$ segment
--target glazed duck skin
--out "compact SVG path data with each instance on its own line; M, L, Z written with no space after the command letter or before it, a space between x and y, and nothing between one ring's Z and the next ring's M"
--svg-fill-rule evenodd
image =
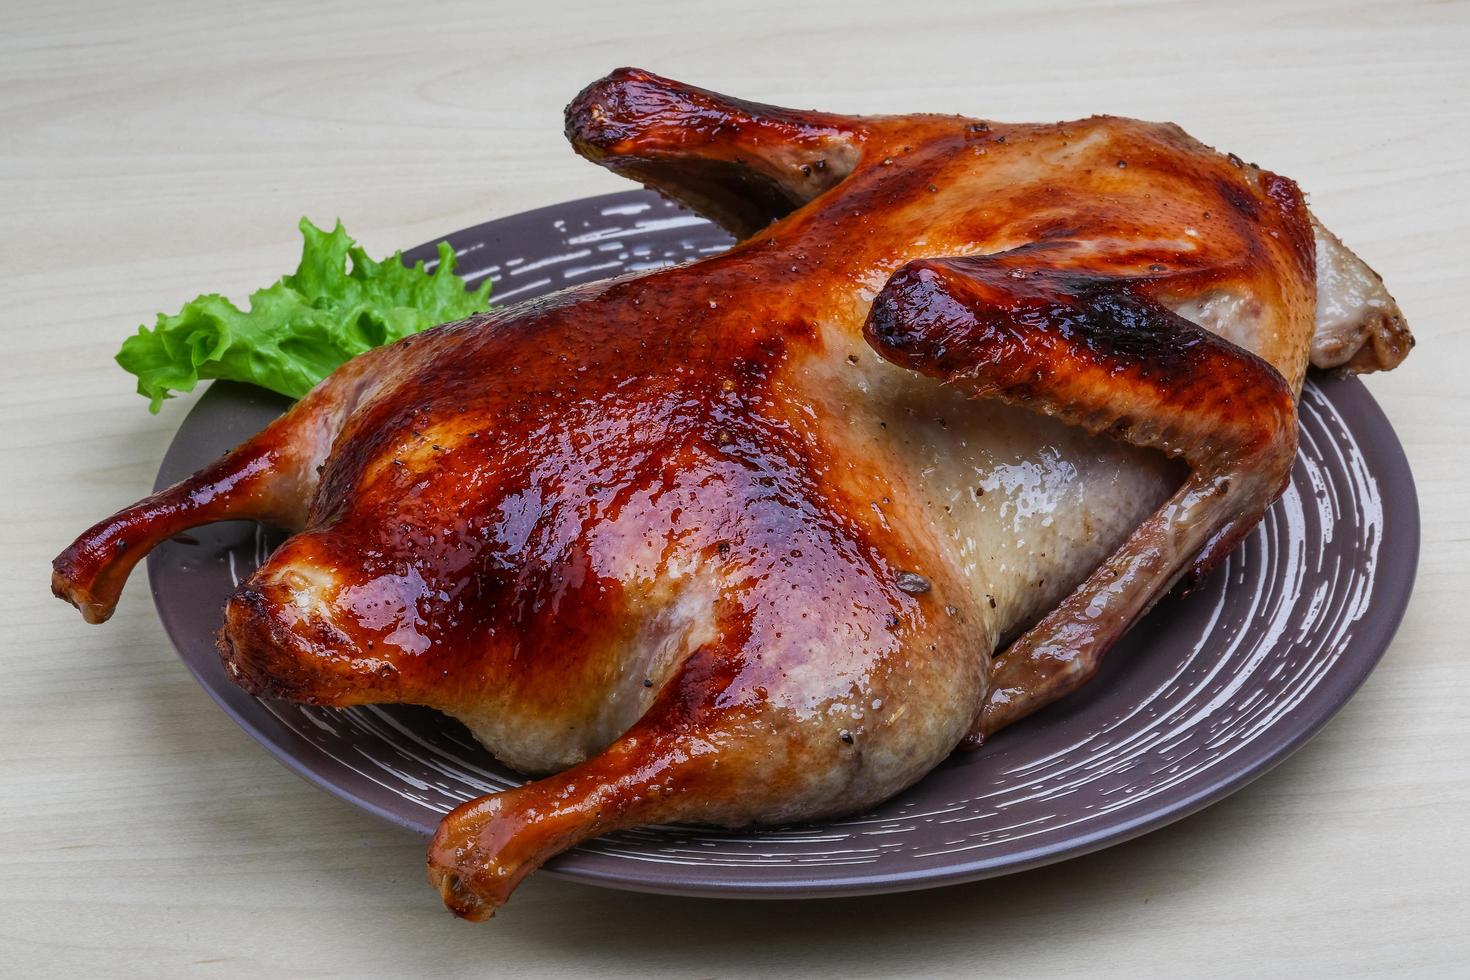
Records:
M1394 367L1413 342L1379 278L1310 216L1295 183L1202 146L1176 127L1101 116L1057 125L1010 125L949 116L847 117L750 104L625 68L590 86L567 109L567 133L579 153L675 197L743 237L731 251L688 265L592 285L439 328L352 360L260 434L200 473L92 527L55 561L53 587L95 623L108 618L130 568L156 543L202 522L248 517L296 531L229 600L218 644L229 674L250 692L316 704L419 703L459 717L502 762L546 778L463 805L446 817L429 849L429 877L458 915L488 917L531 870L578 842L620 827L677 821L742 826L818 819L871 807L916 781L965 740L975 742L1085 683L1110 645L1182 577L1203 574L1248 532L1285 484L1296 445L1296 398L1309 363L1360 372Z

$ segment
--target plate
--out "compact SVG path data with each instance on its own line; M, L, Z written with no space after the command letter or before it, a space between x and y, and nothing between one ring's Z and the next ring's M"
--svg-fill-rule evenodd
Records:
M1195 593L1167 598L1110 653L1099 675L1086 689L1006 730L977 752L956 754L915 786L868 814L816 825L737 833L686 826L617 832L576 848L546 866L551 873L611 886L675 894L768 897L858 894L941 885L1023 870L1120 842L1197 811L1262 774L1309 738L1343 705L1381 658L1407 605L1417 562L1420 526L1413 483L1402 449L1382 413L1357 379L1313 377L1302 394L1300 450L1290 487L1247 541ZM458 724L428 709L392 706L337 710L255 699L227 680L213 646L225 599L280 539L248 523L208 526L154 550L148 562L154 597L165 628L189 669L226 712L288 767L325 789L395 824L428 835L444 812L463 801L519 783L517 774L497 764ZM726 249L731 239L719 229L644 190L568 202L449 234L468 280L494 279L492 302L502 305L615 274L677 262ZM161 466L159 488L180 479L254 433L287 406L285 400L249 386L216 382L185 419ZM434 256L428 245L405 253L409 260Z

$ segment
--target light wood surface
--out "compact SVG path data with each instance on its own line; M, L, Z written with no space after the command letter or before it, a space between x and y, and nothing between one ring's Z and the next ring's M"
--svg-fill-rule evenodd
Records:
M6 0L0 13L0 360L5 485L0 710L0 974L23 976L655 976L1466 975L1470 956L1470 477L1464 425L1470 340L1459 294L1470 281L1470 7L1455 3L1155 3L923 4L679 3L258 4ZM508 213L624 186L564 147L560 109L581 86L619 64L635 64L747 98L846 111L960 111L1004 119L1047 120L1104 112L1178 121L1199 138L1298 179L1320 217L1385 275L1421 341L1401 370L1368 381L1405 443L1419 484L1425 545L1415 599L1383 666L1323 733L1270 775L1210 810L1133 843L1035 873L925 893L824 902L750 903L646 897L537 877L492 924L475 927L451 919L422 880L422 844L298 780L237 729L189 678L164 638L140 573L112 623L93 628L49 595L47 561L88 523L145 493L190 397L152 417L110 357L126 332L206 288L241 297L295 262L295 220L343 218L375 254Z

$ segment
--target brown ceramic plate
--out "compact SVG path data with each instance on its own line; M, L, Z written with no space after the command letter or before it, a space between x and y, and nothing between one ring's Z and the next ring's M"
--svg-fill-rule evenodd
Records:
M915 786L868 814L817 825L739 833L683 827L616 833L575 849L547 866L552 873L612 886L658 892L772 897L852 894L932 886L1012 872L1082 854L1143 833L1198 810L1259 776L1304 742L1343 705L1379 660L1397 627L1412 588L1419 546L1418 508L1410 472L1394 432L1359 381L1315 377L1308 382L1301 405L1302 444L1290 488L1244 545L1196 593L1166 599L1110 654L1101 674L1084 691L1006 730L977 753L958 753ZM287 766L327 790L396 824L427 835L443 813L461 801L515 784L520 777L495 762L459 725L428 709L392 707L333 710L255 699L227 681L213 647L226 596L280 539L249 524L217 524L156 549L148 562L159 615L188 667L225 711ZM729 246L725 233L645 191L568 202L450 234L469 280L494 279L493 302L502 305L621 272L685 260ZM284 400L249 386L217 383L203 395L180 429L157 478L160 487L178 480L261 428L287 405ZM405 257L432 258L426 245Z

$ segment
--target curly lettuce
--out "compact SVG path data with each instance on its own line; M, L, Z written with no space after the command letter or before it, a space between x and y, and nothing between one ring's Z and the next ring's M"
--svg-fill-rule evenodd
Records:
M370 259L338 222L333 232L322 231L303 218L299 226L305 240L298 269L250 296L248 312L218 294L200 295L172 316L159 314L152 330L144 326L124 342L115 360L138 379L137 392L150 400L150 411L157 414L164 400L193 389L201 379L225 379L252 383L298 399L344 362L368 350L443 323L457 320L488 309L489 280L471 292L455 272L455 251L445 241L438 244L438 263L430 273L422 261L409 268L398 253L381 263Z

